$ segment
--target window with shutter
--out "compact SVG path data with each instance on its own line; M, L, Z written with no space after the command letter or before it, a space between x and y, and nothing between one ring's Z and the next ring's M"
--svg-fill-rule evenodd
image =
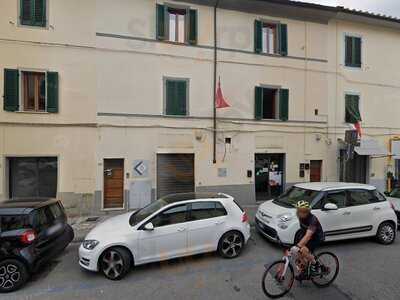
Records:
M256 53L275 54L279 54L283 56L287 56L287 44L288 46L287 37L287 24L282 24L270 22L264 22L259 20L255 20L254 31L254 48Z
M345 36L345 66L357 68L361 68L362 62L362 39L359 37L349 36Z
M255 87L255 119L259 120L263 119L270 120L275 120L279 119L283 121L288 121L289 91L286 89L269 88L259 87Z
M188 81L184 80L166 79L165 82L165 115L171 115L184 116L188 114L187 105Z
M46 20L47 12L46 8L47 0L20 0L20 21L22 25L32 26L45 27L46 25Z
M360 112L359 107L359 99L360 99L359 95L346 94L345 97L345 122L348 123L354 124L358 122L362 121Z
M156 10L157 20L156 25L157 39L162 40L166 40L171 42L180 43L197 44L198 34L198 14L197 10L191 9L187 7L176 6L169 6L157 4L157 12Z

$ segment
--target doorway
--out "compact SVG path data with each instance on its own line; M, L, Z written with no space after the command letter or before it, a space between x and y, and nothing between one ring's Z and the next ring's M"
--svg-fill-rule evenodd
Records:
M346 151L341 149L340 154L340 181L348 182L353 183L359 183L364 184L368 183L369 165L369 156L363 155L359 155L356 153L354 153L354 157L352 159L346 160Z
M124 206L124 159L104 159L104 204L103 209L122 209Z
M311 160L310 163L310 182L321 182L322 176L322 160Z
M285 154L255 154L255 183L256 201L263 201L271 199L276 197L283 193L285 184Z

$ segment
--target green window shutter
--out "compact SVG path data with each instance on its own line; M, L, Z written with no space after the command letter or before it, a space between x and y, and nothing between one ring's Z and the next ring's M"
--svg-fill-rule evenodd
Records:
M255 53L261 53L262 51L262 28L263 24L261 21L257 20L255 20L254 27L254 49Z
M287 25L285 24L280 24L278 25L279 39L279 44L280 54L283 56L287 56L288 54L288 40Z
M165 110L166 115L187 115L186 98L187 100L187 85L186 81L168 80L166 82L166 101L165 105L166 111Z
M32 0L20 0L20 21L22 25L32 25L33 21L32 14L34 8Z
M4 110L12 112L13 111L18 111L19 109L19 71L14 69L5 69L4 72Z
M279 119L283 121L287 121L289 118L289 90L287 89L280 89L279 92Z
M346 36L345 39L345 65L348 66L352 66L353 56L353 41L352 37Z
M260 120L263 119L263 88L261 87L256 86L255 89L255 118L256 120Z
M166 8L164 5L158 4L157 3L156 10L156 35L157 39L162 40L164 40L166 37Z
M362 121L359 109L359 96L357 95L346 95L345 98L345 122L348 123L354 124L360 121Z
M361 38L357 37L354 37L353 40L353 57L354 61L353 62L353 66L356 67L360 68L361 66L361 45L362 41Z
M34 0L34 6L33 15L34 25L37 26L45 27L46 25L46 0Z
M59 84L58 73L56 72L47 72L47 112L53 113L57 113L58 112L59 104Z
M197 44L198 27L198 23L197 10L191 9L189 11L189 31L188 42L191 44Z

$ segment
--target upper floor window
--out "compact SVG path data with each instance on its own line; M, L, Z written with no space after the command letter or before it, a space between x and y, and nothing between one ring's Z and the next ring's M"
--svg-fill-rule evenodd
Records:
M164 82L165 97L164 104L164 113L167 115L183 116L188 115L188 80L184 79L165 79Z
M361 37L350 36L346 35L345 38L345 66L350 67L361 68L362 62L362 41Z
M52 72L24 71L13 69L4 69L4 110L7 111L49 112L54 113L58 112L58 72Z
M47 0L20 0L20 24L30 26L47 27L46 26L47 7L46 9Z
M346 94L345 97L345 122L347 123L356 124L356 123L361 121L361 116L359 107L360 97L359 95L351 94Z
M197 10L187 8L177 7L172 7L165 5L157 4L157 26L156 24L157 39L169 41L178 43L182 43L197 44L197 33L198 29L197 18Z
M256 87L255 90L255 119L261 120L262 119L279 119L283 121L288 121L289 101L289 90L287 89Z
M287 25L278 23L268 22L264 22L259 20L255 20L255 32L254 36L255 50L256 53L275 54L286 56L288 51L287 48L288 44L287 37Z

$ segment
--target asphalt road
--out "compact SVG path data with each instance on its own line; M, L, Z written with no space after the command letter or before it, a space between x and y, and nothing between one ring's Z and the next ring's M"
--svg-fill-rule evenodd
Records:
M65 253L32 278L32 282L16 293L0 296L0 300L17 299L115 299L155 299L169 300L174 299L227 299L231 300L258 299L266 299L261 289L261 278L263 271L263 265L282 256L282 250L254 233L242 256L233 260L220 259L216 254L211 254L136 267L124 280L116 282L110 281L97 274L82 271L77 262L77 254L78 244L70 244ZM290 295L283 299L322 299L326 300L357 299L400 299L400 239L392 246L382 246L370 240L361 240L332 243L324 246L322 250L331 250L339 256L341 269L335 284L328 288L318 289L312 283L295 284Z

